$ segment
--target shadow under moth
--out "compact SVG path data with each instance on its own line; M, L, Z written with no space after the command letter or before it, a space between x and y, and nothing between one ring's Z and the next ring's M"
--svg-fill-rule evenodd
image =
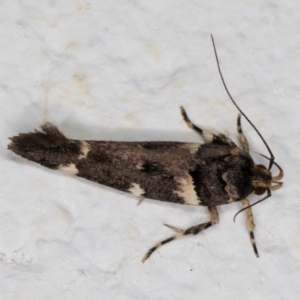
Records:
M259 257L254 236L254 223L251 207L256 204L265 200L271 196L271 191L277 190L282 186L283 170L275 161L274 155L266 142L258 130L237 105L227 89L220 67L213 36L211 36L218 69L223 84L229 97L240 113L237 120L237 129L242 149L237 146L234 142L223 134L216 135L208 131L203 130L191 122L182 106L181 113L187 125L201 135L206 140L204 144L177 142L123 142L80 140L69 139L49 122L41 126L41 131L20 134L11 138L8 148L16 154L54 170L59 170L135 195L141 199L146 198L186 205L206 206L210 214L210 221L196 225L184 230L165 224L176 233L172 236L158 243L149 250L141 261L144 262L159 247L178 238L189 235L195 235L219 222L217 206L239 201L244 206L235 216L245 209L247 217L247 225L254 252ZM255 164L249 153L249 146L241 127L241 114L245 117L260 137L268 150L270 157L263 156L269 160L269 167ZM252 193L259 195L266 193L265 197L252 204L246 198ZM278 176L272 176L271 169L274 164L279 170Z

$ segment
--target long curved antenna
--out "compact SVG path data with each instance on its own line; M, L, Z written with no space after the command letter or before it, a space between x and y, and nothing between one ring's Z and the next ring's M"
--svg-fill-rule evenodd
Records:
M266 196L263 198L250 205L243 208L236 213L233 219L235 223L235 220L238 214L247 209L254 206L255 205L261 202L262 202L268 198L271 197L271 193L270 189L268 189L268 193L267 196Z
M216 60L219 73L224 87L229 97L233 103L240 112L249 123L254 129L260 137L263 142L265 145L270 155L270 159L269 166L268 170L270 170L272 166L275 159L275 158L270 148L261 134L251 121L249 119L239 107L231 95L227 87L221 71L221 70L217 53L214 41L213 35L211 33L211 37L215 55Z
M273 177L272 176L272 181L276 181L280 180L284 177L284 173L282 168L274 161L273 160L273 164L279 169L279 174L277 176ZM266 156L262 154L255 151L253 151L257 154L269 160L271 159Z

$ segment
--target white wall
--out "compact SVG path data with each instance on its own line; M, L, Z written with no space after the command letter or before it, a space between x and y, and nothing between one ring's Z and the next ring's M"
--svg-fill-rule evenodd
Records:
M300 72L299 1L180 1L109 1L100 0L48 1L0 1L0 112L1 116L0 179L0 299L279 299L295 299L299 298L300 252L300 193L299 176ZM260 258L254 256L247 233L244 214L239 215L234 223L233 216L241 208L238 203L219 207L220 224L196 236L182 239L162 247L143 265L141 259L150 246L173 234L163 223L185 228L209 220L206 207L188 207L146 200L139 207L134 197L84 180L49 170L15 156L7 150L8 137L37 128L45 121L54 122L69 138L136 141L146 140L201 141L182 121L178 107L183 104L191 119L203 128L226 133L236 140L236 110L226 95L218 74L210 37L212 32L215 39L222 68L228 87L238 103L263 134L285 172L284 185L272 198L253 208L256 225L255 231ZM267 154L266 149L252 128L244 121L244 129L253 150ZM252 153L255 162L267 164L264 159ZM252 202L260 198L251 195Z

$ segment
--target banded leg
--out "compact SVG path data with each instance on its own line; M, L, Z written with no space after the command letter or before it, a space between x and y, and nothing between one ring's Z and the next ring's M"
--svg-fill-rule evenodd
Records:
M239 137L239 139L242 145L243 150L247 152L248 154L249 152L249 145L247 139L243 133L241 125L241 114L238 115L237 124L237 129Z
M247 210L246 208L247 223L247 227L249 232L250 238L251 243L256 257L259 257L259 253L258 252L254 235L253 231L255 226L254 222L253 215L251 207L250 206ZM250 205L250 202L246 199L242 199L241 202L244 208Z
M182 237L188 235L195 235L208 228L218 223L219 223L219 218L217 209L214 205L213 207L208 207L208 209L210 213L210 220L209 222L200 224L189 228L185 230L182 230L172 226L165 224L163 224L176 232L176 234L175 235L158 243L148 251L142 260L143 264L150 256L150 255L160 247L165 244Z
M228 138L223 134L216 135L207 130L203 130L197 126L192 123L188 117L183 107L181 105L180 110L181 108L181 113L183 117L184 120L190 128L194 130L202 136L205 140L208 143L223 144L235 146L235 144Z

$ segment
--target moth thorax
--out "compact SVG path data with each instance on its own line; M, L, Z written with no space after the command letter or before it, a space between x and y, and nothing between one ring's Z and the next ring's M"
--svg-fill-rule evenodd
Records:
M260 195L264 193L267 189L269 189L271 185L272 175L271 173L265 166L261 165L254 165L254 173L252 181L252 184L256 195Z

